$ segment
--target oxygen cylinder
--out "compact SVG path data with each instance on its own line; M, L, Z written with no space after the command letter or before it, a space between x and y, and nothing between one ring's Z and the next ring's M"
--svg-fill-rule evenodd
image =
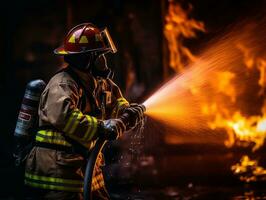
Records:
M16 165L20 165L23 161L25 157L28 152L28 148L27 148L32 141L33 138L36 132L32 131L36 128L38 115L38 109L40 97L46 85L46 84L43 80L37 79L39 80L34 80L29 82L26 87L26 88L19 113L18 117L14 134L15 138L15 152L14 150L15 163Z

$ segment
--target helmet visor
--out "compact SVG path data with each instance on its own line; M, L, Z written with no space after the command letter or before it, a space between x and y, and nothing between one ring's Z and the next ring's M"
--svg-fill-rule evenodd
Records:
M101 35L103 39L103 40L107 47L108 48L110 49L111 53L116 53L117 51L117 49L113 41L109 32L107 28L105 28L101 31Z

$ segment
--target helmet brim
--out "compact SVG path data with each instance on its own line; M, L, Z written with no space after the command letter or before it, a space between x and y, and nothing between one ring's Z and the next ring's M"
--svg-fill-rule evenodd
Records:
M61 46L59 47L54 50L54 54L61 56L68 55L79 54L83 54L91 52L101 52L105 53L110 52L113 50L110 48L99 48L87 50L77 52L67 51L65 50L64 46Z

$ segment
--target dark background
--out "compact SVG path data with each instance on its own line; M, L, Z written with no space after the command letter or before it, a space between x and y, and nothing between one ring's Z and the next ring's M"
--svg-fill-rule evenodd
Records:
M107 26L118 48L118 54L108 56L110 67L116 72L115 79L128 99L140 103L164 81L163 74L163 41L163 16L166 11L168 3L166 0L88 0L65 1L59 0L32 1L28 0L20 1L9 0L1 2L0 23L0 89L1 93L0 98L1 113L0 122L0 186L0 197L7 198L13 196L17 192L16 175L12 162L12 154L13 134L16 120L26 83L33 79L40 78L46 81L55 73L62 64L62 60L53 54L53 50L60 45L68 30L79 23L91 22L100 27ZM196 39L184 41L194 54L211 39L236 22L265 13L265 0L223 0L219 1L207 0L199 0L183 1L178 1L186 8L189 2L193 5L194 9L192 13L193 17L205 23L207 33L200 33ZM155 156L159 159L178 154L173 150L166 157L160 141L160 136L150 138L145 138L145 146L147 157L153 160ZM165 187L167 180L160 185L158 183L164 175L157 176L158 170L165 170L163 166L157 167L154 174L149 175L158 179L147 186L151 191L156 187ZM144 180L128 176L128 180L137 180L136 183L150 182L148 177ZM177 159L175 163L189 158L183 155ZM189 148L190 154L196 154L197 149ZM149 174L154 168L143 169ZM179 181L171 181L172 185ZM172 76L171 72L166 76ZM187 152L186 147L183 152ZM168 174L173 172L164 172ZM127 185L127 182L122 184Z

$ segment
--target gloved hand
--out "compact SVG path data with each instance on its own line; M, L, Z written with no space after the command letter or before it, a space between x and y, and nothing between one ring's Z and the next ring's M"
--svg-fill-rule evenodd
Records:
M131 103L129 107L125 108L124 112L126 112L130 115L131 119L130 121L131 121L129 125L131 126L126 128L133 128L143 120L144 116L145 108L141 105L135 103Z
M101 137L107 140L114 140L119 138L123 133L126 129L126 127L122 121L123 120L117 119L107 119L109 120L104 120L99 122L98 128L100 136Z

